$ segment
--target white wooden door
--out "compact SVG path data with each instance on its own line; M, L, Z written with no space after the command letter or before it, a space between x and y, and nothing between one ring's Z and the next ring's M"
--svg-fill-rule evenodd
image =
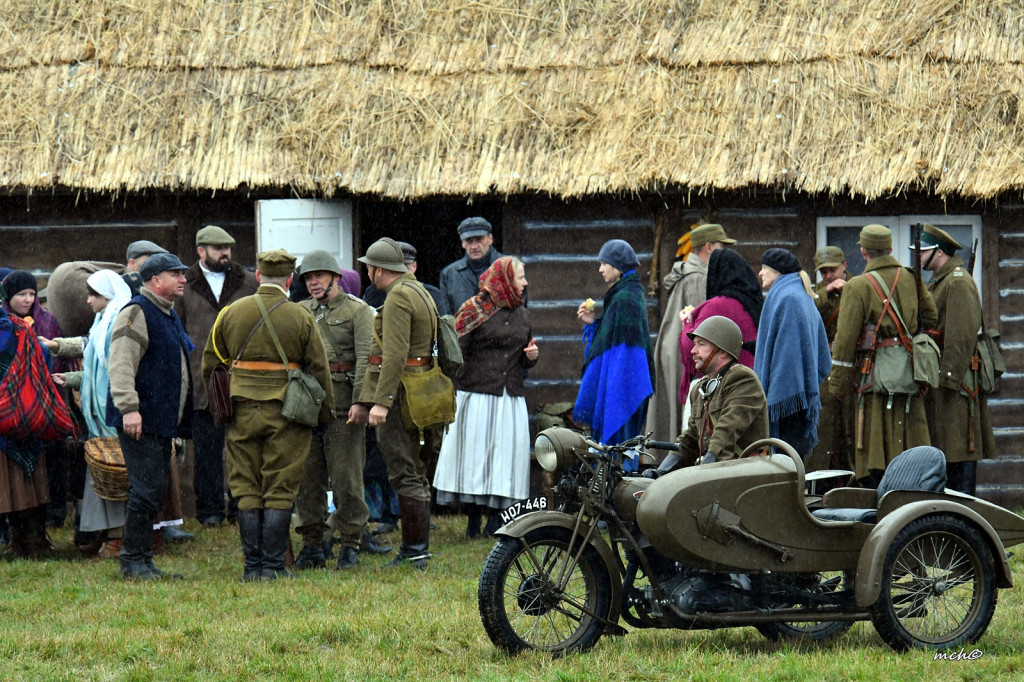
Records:
M257 200L256 207L257 251L283 248L296 257L301 265L302 256L314 250L323 249L334 255L342 267L354 269L352 222L352 202L348 200L328 201L308 199Z

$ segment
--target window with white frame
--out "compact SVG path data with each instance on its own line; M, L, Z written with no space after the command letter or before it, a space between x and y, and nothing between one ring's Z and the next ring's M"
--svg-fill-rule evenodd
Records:
M977 245L973 276L981 294L982 288L981 266L982 256L982 224L981 215L886 215L882 216L822 216L817 219L817 248L829 245L841 247L847 258L848 268L852 275L861 274L866 264L861 256L858 243L860 229L867 224L881 224L889 227L893 234L893 255L904 265L911 266L912 225L929 223L947 232L965 248L957 252L967 264L972 250Z

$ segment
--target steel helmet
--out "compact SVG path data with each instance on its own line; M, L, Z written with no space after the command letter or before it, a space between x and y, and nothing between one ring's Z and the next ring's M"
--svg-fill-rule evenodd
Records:
M341 269L333 255L324 250L314 250L306 255L302 261L299 274L303 276L311 272L320 271L325 271L341 276Z
M693 332L688 332L687 336L692 340L696 335L710 342L737 360L742 350L742 333L737 324L729 318L722 316L712 316L703 321Z
M358 261L368 265L391 271L402 273L408 272L404 259L404 255L399 245L395 240L386 237L377 240L369 246L364 256L359 258Z

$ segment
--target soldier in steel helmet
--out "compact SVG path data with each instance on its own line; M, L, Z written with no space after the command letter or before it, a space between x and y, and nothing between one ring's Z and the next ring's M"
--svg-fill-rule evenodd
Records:
M688 334L694 343L691 353L698 369L705 376L694 385L689 394L690 416L684 431L677 439L680 445L680 454L670 453L658 468L645 470L644 477L655 478L679 467L737 458L747 446L769 436L766 397L760 382L753 370L736 362L742 348L742 334L737 324L724 316L711 316Z
M398 494L401 519L402 538L400 552L390 566L410 565L421 570L426 568L429 559L430 487L417 429L407 429L402 418L405 395L401 380L404 372L416 372L430 367L437 314L434 302L406 266L401 246L394 239L382 238L373 243L358 260L366 265L370 283L386 292L386 298L374 321L375 334L368 359L369 364L358 401L370 407L367 423L375 427L392 486Z
M326 492L330 481L341 540L336 569L356 568L361 543L371 550L390 551L390 547L380 546L368 532L367 523L369 513L364 497L362 472L365 464L365 426L368 415L367 407L353 400L359 395L365 375L373 332L374 310L361 299L343 292L340 287L341 269L334 256L322 249L305 255L299 272L311 296L299 304L311 313L326 347L334 392L335 416L326 426L315 430L296 500L296 508L302 523L297 528L304 545L294 565L299 569L324 567L326 559L322 540L326 531Z

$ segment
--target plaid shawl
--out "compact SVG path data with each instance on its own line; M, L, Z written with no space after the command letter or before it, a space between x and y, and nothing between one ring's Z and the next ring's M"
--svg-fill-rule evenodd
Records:
M0 387L0 448L30 476L37 464L40 450L39 441L56 440L73 433L74 428L70 413L51 379L41 347L32 330L21 319L2 313L0 317L0 366L4 371Z
M495 314L498 308L516 308L523 304L522 295L515 289L515 270L513 257L505 256L496 260L479 278L479 293L465 302L459 309L455 318L455 328L460 336L465 336Z

